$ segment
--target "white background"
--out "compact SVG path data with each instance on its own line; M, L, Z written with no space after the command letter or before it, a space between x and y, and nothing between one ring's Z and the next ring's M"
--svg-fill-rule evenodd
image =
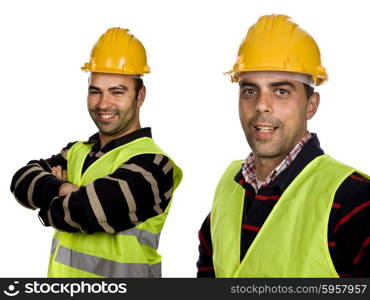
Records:
M152 73L143 78L147 88L147 97L142 110L142 126L152 126L154 140L183 168L184 178L174 197L173 206L162 234L160 249L163 256L163 277L195 277L198 252L197 232L210 209L214 190L218 180L229 161L244 158L250 152L239 123L237 107L238 87L222 74L233 66L240 43L250 26L262 15L274 13L286 14L313 36L321 49L323 62L330 76L330 81L317 89L321 94L321 103L318 113L309 124L310 131L317 133L326 152L339 160L370 173L369 142L369 120L370 20L365 1L246 1L132 1L35 1L0 1L0 82L1 132L0 231L1 235L0 254L0 277L45 277L53 229L40 225L36 212L24 208L15 201L9 190L11 178L15 171L32 159L46 158L58 153L68 142L87 138L96 130L86 111L87 75L79 69L88 59L92 47L100 35L113 26L127 27L145 45Z

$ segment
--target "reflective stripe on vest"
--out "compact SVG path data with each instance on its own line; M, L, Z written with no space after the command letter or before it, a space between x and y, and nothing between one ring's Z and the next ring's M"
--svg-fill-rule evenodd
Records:
M57 239L53 238L52 241L51 251L51 255L54 255L56 249L59 243L59 241Z
M158 249L160 236L160 233L156 234L151 233L147 231L139 229L135 227L130 229L122 231L117 233L119 235L131 235L135 236L138 240L140 244L146 245L154 249Z
M55 261L56 261L67 266L87 272L96 274L103 277L153 277L151 278L160 277L161 271L161 263L152 264L128 263L122 263L86 254L69 249L59 245L57 256L56 254ZM57 244L56 239L55 242Z
M50 277L161 277L161 257L157 252L160 234L171 205L171 200L165 211L159 215L148 219L144 222L132 228L113 234L101 232L93 234L80 233L69 233L56 230L54 237L48 275ZM145 137L116 148L105 154L96 161L82 174L82 166L92 146L79 142L73 145L67 153L68 180L77 186L88 185L98 178L111 174L124 163L134 156L147 153L164 155L168 157L151 139ZM182 177L181 169L170 159L173 169L174 180L172 194L180 182Z
M343 181L356 170L333 159L326 155L322 155L315 159L306 166L287 188L281 196L264 223L242 261L240 263L240 238L245 192L244 188L234 180L236 173L240 170L242 161L233 162L225 172L217 187L211 213L211 233L213 249L213 260L216 277L338 277L330 256L327 234L329 216L336 191ZM362 176L366 175L358 171Z

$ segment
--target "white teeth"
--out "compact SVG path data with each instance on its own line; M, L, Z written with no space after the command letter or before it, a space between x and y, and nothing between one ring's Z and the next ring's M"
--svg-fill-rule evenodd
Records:
M106 119L112 118L114 114L100 114L101 118Z
M273 128L275 127L257 127L257 130L261 132L269 132L275 129Z

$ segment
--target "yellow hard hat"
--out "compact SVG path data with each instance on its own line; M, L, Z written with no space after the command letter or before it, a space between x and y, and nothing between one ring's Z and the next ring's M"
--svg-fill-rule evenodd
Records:
M86 63L81 69L85 71L101 73L132 74L141 74L149 73L150 69L147 63L146 51L142 43L131 34L128 29L118 28L109 28L99 39L93 48L91 54L90 62Z
M232 70L226 73L231 75L232 81L236 82L239 80L238 75L241 72L256 71L285 71L311 75L315 85L319 85L329 78L325 69L321 64L320 51L314 39L306 32L296 24L291 21L290 17L283 15L273 15L261 16L255 25L251 26L239 49L237 61L234 65Z

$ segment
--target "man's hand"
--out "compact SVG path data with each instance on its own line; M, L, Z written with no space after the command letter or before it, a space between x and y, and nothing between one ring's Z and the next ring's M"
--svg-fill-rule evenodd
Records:
M61 185L59 189L59 196L65 196L75 191L79 190L79 187L74 185L70 183L65 183Z
M65 196L79 189L79 187L67 182L63 184L62 184L59 189L59 196ZM66 170L62 170L62 167L58 165L58 166L52 168L52 174L56 177L61 180L67 181L67 174Z
M66 170L62 170L62 167L59 165L55 167L52 167L52 174L56 177L61 180L67 181L67 174Z

